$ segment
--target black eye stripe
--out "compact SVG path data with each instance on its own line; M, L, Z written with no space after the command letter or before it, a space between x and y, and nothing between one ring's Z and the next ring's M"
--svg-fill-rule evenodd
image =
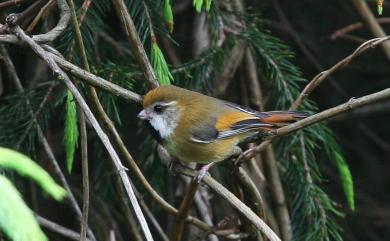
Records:
M153 108L153 110L157 113L162 113L166 107L162 105L158 104L156 104Z

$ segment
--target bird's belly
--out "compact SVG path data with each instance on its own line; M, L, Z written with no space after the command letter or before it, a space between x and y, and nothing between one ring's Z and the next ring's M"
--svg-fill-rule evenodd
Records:
M170 153L178 158L182 161L186 162L207 163L221 161L227 158L232 155L233 149L239 142L239 138L229 138L231 139L220 140L210 143L196 143L189 141L178 142L174 140L167 142L164 146Z

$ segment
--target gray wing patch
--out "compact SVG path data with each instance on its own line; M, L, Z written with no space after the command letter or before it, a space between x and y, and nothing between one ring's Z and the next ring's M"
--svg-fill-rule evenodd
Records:
M214 142L217 138L219 133L218 132L215 128L214 125L207 126L209 127L195 129L191 131L191 136L190 140L196 143L201 143L205 144Z

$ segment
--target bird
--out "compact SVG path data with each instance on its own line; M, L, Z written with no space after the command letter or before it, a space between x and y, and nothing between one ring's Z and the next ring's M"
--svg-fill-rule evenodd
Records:
M296 111L273 111L263 112L257 111L232 103L172 85L164 85L148 91L143 98L143 110L138 114L138 118L143 119L150 128L155 139L172 155L184 162L192 162L204 164L196 178L199 181L204 177L211 166L230 157L241 153L241 149L238 145L245 140L258 134L263 132L265 133L289 124L309 116L306 112Z

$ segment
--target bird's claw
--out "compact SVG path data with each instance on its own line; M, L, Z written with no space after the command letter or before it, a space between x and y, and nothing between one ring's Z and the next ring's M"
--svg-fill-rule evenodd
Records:
M205 177L208 172L209 168L215 164L215 162L211 162L211 163L205 165L201 167L201 168L198 173L194 178L194 180L198 183L200 183L204 177Z

